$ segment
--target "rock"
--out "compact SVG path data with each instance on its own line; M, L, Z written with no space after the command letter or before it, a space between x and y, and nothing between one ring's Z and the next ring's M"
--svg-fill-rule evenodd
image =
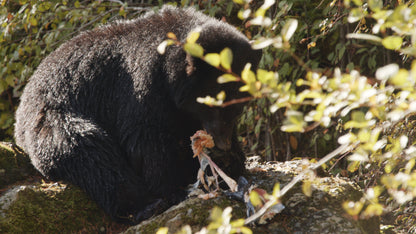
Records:
M0 189L8 185L15 183L15 182L27 179L31 175L36 175L37 173L32 165L28 156L21 151L14 144L6 142L0 142Z
M75 186L54 182L44 182L39 174L33 169L27 156L18 152L10 143L0 143L0 194L0 233L12 233L51 232L98 232L118 233L126 229L125 233L154 233L161 227L169 227L169 233L174 233L184 227L196 232L207 226L210 222L210 211L215 207L225 208L232 207L232 220L242 219L246 218L246 207L242 203L223 196L208 200L204 200L194 197L188 199L159 215L147 220L136 226L130 227L112 222L96 204ZM281 200L286 208L262 225L251 225L247 226L255 233L379 233L379 218L360 221L355 220L348 216L341 206L343 201L359 199L362 195L359 187L347 178L331 177L316 178L313 183L311 196L306 196L302 191L302 184L300 183L293 187ZM245 176L262 188L271 193L276 182L282 188L291 181L293 177L302 171L302 161L276 162L269 162L261 163L259 157L252 157L247 160L247 166L249 173Z
M360 189L357 185L346 178L328 177L318 178L312 183L313 191L310 197L304 195L300 183L291 189L286 195L282 197L282 202L286 208L279 214L278 214L266 224L248 226L254 233L378 233L380 224L378 218L372 218L363 222L355 220L348 216L341 206L343 201L348 200L358 200L362 195ZM244 204L231 200L223 196L209 200L204 200L196 198L191 198L168 210L160 215L154 217L136 226L130 228L124 233L155 233L159 227L169 227L169 233L174 233L178 231L186 225L189 225L193 232L199 231L203 227L207 226L210 222L208 218L208 211L217 206L223 209L228 206L233 207L232 219L245 218L245 208ZM260 163L252 158L248 160L248 169L254 171L247 176L260 187L271 193L275 183L280 183L282 188L291 181L293 177L301 171L303 161L275 162Z
M33 168L27 155L19 151L17 147L10 143L0 142L0 233L56 233L63 232L67 233L80 232L90 232L97 233L101 232L118 233L128 227L113 222L104 213L85 193L75 186L71 186L61 183L43 181L39 173Z

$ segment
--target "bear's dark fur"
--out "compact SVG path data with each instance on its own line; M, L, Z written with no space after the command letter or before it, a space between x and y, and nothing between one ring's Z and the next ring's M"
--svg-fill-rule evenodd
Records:
M245 95L237 91L241 84L234 83L218 84L215 79L222 73L199 59L187 55L180 46L169 46L164 55L159 55L156 49L169 32L173 32L180 41L184 41L190 31L199 26L202 30L198 41L207 52L219 52L226 47L231 48L236 59L232 70L239 73L247 62L251 62L255 67L261 54L252 50L246 38L231 26L190 9L179 9L165 6L159 13L151 13L132 21L122 21L85 32L65 43L43 60L25 88L16 115L15 137L17 142L29 155L34 166L47 178L72 182L83 189L116 220L137 222L159 212L183 198L185 186L196 180L198 161L192 157L189 137L203 127L212 135L218 147L213 156L225 170L235 176L242 173L244 158L233 133L233 122L242 110L241 105L233 105L226 108L210 108L195 101L197 97L214 96L222 90L226 91L228 101Z

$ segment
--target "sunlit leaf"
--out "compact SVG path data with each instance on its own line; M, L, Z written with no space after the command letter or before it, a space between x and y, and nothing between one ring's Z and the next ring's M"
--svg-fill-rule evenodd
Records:
M302 190L305 195L309 197L312 195L312 184L310 180L304 180L302 186Z
M160 54L164 54L166 50L167 46L171 45L175 42L171 40L166 40L162 42L162 44L161 42L157 48L158 53Z
M348 17L348 21L349 23L353 23L362 19L366 14L364 12L361 8L353 8L350 12L350 13Z
M226 95L225 91L221 91L217 94L216 98L217 100L221 100L221 101L225 100L226 96Z
M251 69L251 65L249 62L244 68L241 74L241 78L248 84L252 83L256 81L256 77L254 73L249 69Z
M246 234L252 234L253 232L247 227L240 227L239 230L241 233Z
M371 10L376 11L380 10L383 6L383 1L381 0L368 0L368 4Z
M185 51L195 57L200 58L202 57L204 52L203 48L199 44L193 43L185 43L184 48Z
M383 212L383 206L381 204L375 203L377 204L369 204L364 211L363 214L366 217L380 216Z
M261 205L262 203L262 201L259 194L255 191L251 191L249 195L250 199L250 201L253 205L254 206L256 207Z
M283 26L281 34L284 41L289 41L290 39L293 35L296 30L298 25L298 21L295 19L291 19L289 20L288 20L284 26Z
M156 233L157 234L167 234L169 229L166 227L162 227L158 229Z
M360 165L360 161L353 161L349 163L347 169L348 171L352 173L358 170L358 169Z
M196 42L198 39L200 35L200 31L199 33L200 30L195 30L191 32L188 36L186 40L187 43L192 44L196 43Z
M385 80L395 75L399 70L399 66L396 64L391 64L378 68L375 74L376 78L380 80Z
M239 78L231 74L225 73L227 74L224 74L219 77L218 76L217 82L221 84L223 83L234 82L239 80Z
M278 198L280 195L280 183L276 183L273 188L273 191L272 196L276 198Z
M233 55L231 49L227 48L224 48L220 53L220 63L223 68L227 70L231 70L231 66L233 59Z
M363 203L359 201L357 202L349 201L347 201L343 203L342 206L347 213L352 216L354 216L358 215L361 211L364 205Z
M212 66L217 67L219 67L220 63L220 55L216 53L209 53L204 56L205 63L206 62Z
M403 39L401 37L397 36L389 36L387 37L382 39L382 45L386 48L392 50L396 50L400 49L403 42Z
M359 33L351 33L346 35L346 37L349 39L357 39L373 41L373 42L380 43L382 42L382 39L379 37L371 34Z

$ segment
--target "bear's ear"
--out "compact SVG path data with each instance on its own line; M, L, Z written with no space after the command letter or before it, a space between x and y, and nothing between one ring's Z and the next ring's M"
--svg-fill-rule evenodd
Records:
M194 59L188 52L186 55L186 73L188 77L192 75L194 73L195 69Z

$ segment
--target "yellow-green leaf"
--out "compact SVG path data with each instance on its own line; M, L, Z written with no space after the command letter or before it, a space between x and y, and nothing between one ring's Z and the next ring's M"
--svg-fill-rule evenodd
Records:
M220 55L216 53L209 53L204 56L205 63L206 62L211 65L215 67L219 67L220 63Z
M241 78L248 84L252 83L256 81L256 78L254 72L253 72L249 69L251 69L251 64L249 63L247 63L244 69L241 74Z
M156 233L157 234L167 234L168 232L168 228L166 227L162 227L158 229Z
M231 74L227 74L229 73L225 74L224 74L219 77L218 76L217 82L221 84L223 83L234 82L239 80L239 78Z
M221 101L225 100L226 96L225 90L224 92L223 90L219 92L216 97L217 100L221 100Z
M354 162L350 162L347 168L348 171L351 172L356 172L354 171L358 170L360 163L360 161L352 161Z
M38 24L38 22L36 18L32 17L31 19L30 17L30 24L33 26L37 26Z
M403 40L401 37L397 36L389 36L383 39L382 40L382 45L386 48L392 50L396 50L400 49L402 44Z
M203 56L203 48L199 44L193 43L185 43L184 48L185 51L195 57L200 58Z
M365 217L380 216L383 212L383 206L381 204L375 203L377 204L369 204L364 211L364 213L363 213Z
M262 203L262 201L259 195L256 191L251 191L249 195L251 203L254 205L252 206L256 206L254 207L261 205Z
M74 8L79 8L81 5L79 1L75 1L74 6L76 7Z
M276 183L274 186L272 196L276 198L280 195L280 183Z
M346 201L348 202L344 202L342 205L344 209L345 210L346 210L349 215L354 216L358 215L362 209L364 204L361 202L360 201L356 202L350 201Z
M250 230L248 227L240 227L239 231L244 234L252 234L251 228Z
M186 40L186 42L192 44L196 43L196 42L198 39L200 35L200 32L198 31L192 31L188 36Z
M406 84L408 82L408 78L409 74L407 70L403 69L400 69L390 80L391 83L398 86L402 86Z
M307 196L310 197L312 194L312 185L311 181L307 180L305 180L304 182L303 180L302 189L303 193Z
M220 62L222 67L227 70L231 70L231 66L233 58L233 55L231 49L228 48L224 48L220 53Z

